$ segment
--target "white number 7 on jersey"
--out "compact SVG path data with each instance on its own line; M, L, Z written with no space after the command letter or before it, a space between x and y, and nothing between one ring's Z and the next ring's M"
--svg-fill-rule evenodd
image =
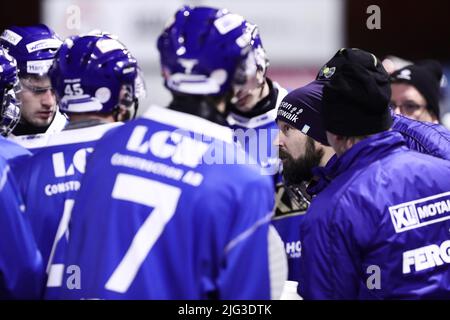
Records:
M109 290L121 293L126 292L136 276L139 269L149 253L153 246L161 235L166 225L174 215L181 192L179 188L155 181L133 175L125 174L118 174L112 193L112 198L120 200L129 201L154 208L139 229L133 239L130 246L125 255L106 283L105 288Z

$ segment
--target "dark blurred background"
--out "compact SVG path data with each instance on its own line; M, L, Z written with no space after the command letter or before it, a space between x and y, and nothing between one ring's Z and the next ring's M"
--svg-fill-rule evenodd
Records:
M393 54L412 60L427 58L431 57L446 62L450 60L450 28L449 23L450 1L440 0L415 1L397 0L346 0L344 5L345 25L345 46L363 48L374 53L381 58L389 54ZM0 15L0 29L4 29L8 26L13 24L24 25L42 22L42 0L35 0L31 1L21 0L8 1L2 0ZM382 30L371 30L364 28L368 15L365 10L371 5L378 5L382 11ZM268 0L260 2L272 1L276 2L276 0ZM132 5L132 1L128 2Z
M427 58L433 58L446 62L450 60L450 30L449 23L450 1L434 0L421 1L387 0L370 1L366 0L349 0L346 4L346 17L345 21L346 31L346 46L365 48L380 57L393 54L412 60ZM377 4L382 9L382 30L369 30L360 26L367 19L366 8L371 4Z

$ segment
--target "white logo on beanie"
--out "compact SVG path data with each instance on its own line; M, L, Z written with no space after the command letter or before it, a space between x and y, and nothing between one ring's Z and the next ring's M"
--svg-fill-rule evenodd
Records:
M305 134L307 134L310 128L310 126L305 124L301 131L302 132Z
M403 70L397 75L398 80L399 79L411 80L411 70L407 69Z
M278 116L290 121L294 123L296 123L298 119L300 114L304 112L303 108L298 108L293 106L289 103L282 101L278 110L277 114Z

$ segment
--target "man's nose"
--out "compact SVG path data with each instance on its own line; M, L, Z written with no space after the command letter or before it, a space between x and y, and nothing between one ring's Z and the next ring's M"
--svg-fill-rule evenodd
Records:
M41 95L41 104L46 107L49 108L53 107L56 103L56 98L54 92L53 93L52 89L47 89L44 94L43 92Z

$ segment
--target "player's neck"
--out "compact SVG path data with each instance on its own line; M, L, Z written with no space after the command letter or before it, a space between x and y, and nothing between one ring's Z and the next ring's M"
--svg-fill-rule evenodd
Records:
M75 122L82 122L94 120L98 120L102 122L115 122L114 117L110 114L104 114L106 115L100 114L93 114L85 113L83 114L70 114L69 117L69 121L70 123Z
M67 126L66 126L64 130L80 129L81 128L90 127L103 124L111 123L115 122L112 115L94 114L69 114L69 122Z

